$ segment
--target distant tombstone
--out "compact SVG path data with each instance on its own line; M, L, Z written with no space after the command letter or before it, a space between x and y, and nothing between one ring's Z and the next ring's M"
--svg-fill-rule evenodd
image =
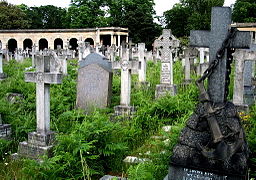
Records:
M24 58L22 49L20 47L17 51L16 57L16 61L19 62L23 62Z
M36 50L36 46L37 45L33 44L31 53L32 59L32 67L35 67L35 58Z
M119 61L114 61L112 65L112 68L115 69L120 69L121 71L121 88L120 101L120 105L114 107L115 115L118 116L128 116L132 115L135 111L134 107L130 105L131 93L131 71L134 70L138 70L138 62L136 61L129 61L129 49L125 49L124 47L122 56L123 58Z
M191 63L194 59L195 56L197 56L198 52L195 48L186 48L184 49L185 61L185 84L189 84L191 82L191 78L190 73L191 75Z
M205 78L201 78L196 81L199 88L200 103L198 104L196 109L187 122L185 127L181 132L178 143L174 148L170 161L168 180L188 179L199 180L211 179L228 180L242 180L246 179L247 171L247 161L249 152L244 133L236 108L233 103L227 101L227 79L229 75L228 61L231 54L230 48L249 48L251 41L250 32L230 31L231 17L231 9L227 7L213 7L211 15L211 31L191 31L190 36L190 45L196 47L209 47L210 59L209 71L213 71L207 77L208 89L204 87ZM236 32L235 36L230 35ZM226 42L232 42L229 44Z
M18 149L18 156L30 158L35 159L40 159L44 155L50 156L52 151L55 133L50 130L50 84L62 84L62 74L60 73L50 71L50 55L36 55L36 72L25 72L25 82L31 82L36 83L36 108L37 128L36 132L28 133L28 141L20 142Z
M171 30L169 29L164 29L162 34L160 38L155 42L156 47L158 48L161 53L161 75L160 84L156 86L156 90L155 95L156 98L159 98L168 94L173 96L175 95L177 90L176 85L173 84L173 66L172 51L174 47L178 47L179 45L179 40L178 40L172 36L171 35Z
M253 89L251 81L252 77L252 75L251 68L252 70L251 64L249 60L256 60L256 54L254 50L256 49L254 46L254 48L250 47L252 48L248 50L237 49L234 54L235 64L234 82L233 99L233 103L237 106L239 110L248 110L248 105L251 105L252 101L254 101L253 96L252 98L253 93ZM251 99L249 101L248 99L248 95L251 95Z
M86 112L90 112L97 108L105 108L110 104L112 92L112 72L111 63L103 56L96 53L90 53L84 60L80 62L79 67L78 73L77 92L76 106L81 109L85 110Z
M110 53L109 51L110 57L111 58L109 58L111 62L114 62L116 57L116 46L114 43L112 46L111 45L109 49Z
M84 45L83 58L83 59L87 57L85 56L88 56L91 52L91 47L89 42L85 42Z
M144 83L146 83L146 70L147 66L145 57L145 43L139 43L138 46L138 53L139 69L139 82Z
M2 80L6 78L6 74L3 72L3 56L2 43L0 43L0 80Z
M83 57L83 55L85 48L85 43L86 42L82 41L82 39L78 41L78 58L79 56L78 61L82 61Z

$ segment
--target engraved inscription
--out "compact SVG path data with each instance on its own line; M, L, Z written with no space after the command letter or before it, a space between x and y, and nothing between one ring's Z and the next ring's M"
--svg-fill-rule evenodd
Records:
M169 63L162 63L161 74L161 83L168 84L172 83L171 82L171 64Z

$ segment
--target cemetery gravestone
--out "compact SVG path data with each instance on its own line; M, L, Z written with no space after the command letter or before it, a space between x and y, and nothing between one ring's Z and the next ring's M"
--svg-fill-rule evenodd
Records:
M226 7L212 7L211 31L191 31L190 42L192 46L205 47L209 46L210 50L210 65L208 69L213 71L203 78L200 78L197 82L200 92L200 102L194 114L189 119L186 126L182 131L178 143L174 148L169 170L169 180L186 179L191 179L195 180L202 179L225 179L240 180L245 179L247 168L248 149L241 123L234 104L226 100L227 95L228 63L226 59L231 56L230 48L249 48L251 39L249 32L243 32L229 31L229 26L231 23L231 9ZM208 76L208 93L204 88L203 82ZM230 41L224 41L228 38ZM225 42L225 46L221 45Z
M25 82L32 82L36 83L36 110L37 128L37 132L32 132L28 134L28 142L20 142L18 150L18 155L24 157L36 159L40 159L40 156L45 155L50 156L53 145L54 139L54 132L50 130L50 84L61 84L62 80L62 73L56 73L50 72L50 56L40 55L36 55L36 72L25 72Z
M162 38L158 40L156 42L155 41L156 47L160 48L161 56L161 75L160 84L156 86L156 95L155 93L156 98L158 98L167 94L172 95L172 96L176 94L176 85L173 84L173 67L172 52L171 48L178 47L179 45L179 41L175 39L171 39L171 30L169 29L164 29L163 31Z
M85 42L84 45L85 45L84 48L83 55L83 59L87 57L85 56L88 56L91 52L91 47L89 42Z
M79 42L78 40L78 57L79 55L78 61L82 61L83 57L83 55L85 48L85 44L82 40L82 38Z
M0 80L2 80L6 78L6 74L3 72L3 56L2 43L0 43Z
M114 61L112 65L112 68L115 69L121 69L121 86L120 105L115 107L114 106L115 115L117 116L121 115L128 116L134 113L134 111L135 111L133 106L130 106L130 102L131 86L131 70L138 70L138 62L136 61L129 61L129 50L127 49L123 49L123 57L121 61Z
M76 104L78 108L84 109L85 111L90 112L96 108L104 108L110 105L112 93L112 79L113 75L111 62L103 56L96 53L90 53L84 60L80 62L79 67L78 73L77 94L77 100Z
M247 105L244 101L244 91L245 85L244 80L246 81L246 85L249 85L249 88L252 88L252 86L250 82L251 77L250 74L251 72L248 73L248 70L247 72L249 76L249 84L247 80L247 76L244 77L244 70L246 70L246 68L250 70L251 66L250 67L251 63L246 66L245 65L247 61L245 60L256 60L256 54L252 47L251 46L250 50L239 50L241 49L236 50L234 54L234 58L236 63L235 67L234 84L233 102L237 107L240 110L248 110L248 103Z
M190 78L191 70L191 65L194 60L194 57L197 56L198 52L195 48L186 48L184 49L185 61L185 84L189 84L191 81L191 76Z
M11 125L9 124L3 124L2 117L0 113L0 138L5 139L9 139L11 135Z
M253 85L253 61L249 60L246 60L244 63L244 78L243 76L244 84L244 103L249 105L249 106L255 103L255 87ZM253 60L255 60L254 58Z
M35 67L35 58L36 50L36 46L37 45L33 44L31 53L32 57L32 67Z
M145 43L139 43L138 46L138 53L139 57L138 55L139 65L139 82L141 83L145 83L146 85L146 71L147 65L146 67L145 52Z

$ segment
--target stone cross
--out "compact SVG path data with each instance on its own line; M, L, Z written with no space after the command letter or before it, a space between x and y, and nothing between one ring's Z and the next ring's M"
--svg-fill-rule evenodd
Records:
M36 83L36 108L37 128L37 132L41 134L48 134L46 133L50 131L50 84L61 84L62 82L62 74L60 73L54 73L50 72L50 56L36 55L36 72L26 72L25 75L25 81L28 82L32 82Z
M124 49L123 52L123 57L121 61L114 61L112 64L112 68L115 69L121 69L121 90L120 101L120 105L125 106L130 106L130 102L131 86L131 70L138 70L138 62L134 61L129 61L129 49Z
M146 67L145 52L145 43L139 43L138 46L138 52L139 68L140 66L139 71L139 82L146 82Z
M194 31L191 31L190 36L190 45L198 47L209 47L210 59L210 63L215 59L217 51L219 50L223 42L227 36L230 28L231 20L231 9L227 7L213 7L211 17L211 31L202 31L198 30ZM214 103L220 102L220 103L225 101L225 93L226 89L225 85L227 72L226 66L227 52L225 51L224 55L216 68L212 74L209 78L208 85L208 92L211 99ZM231 48L249 48L251 42L250 33L248 32L237 32L237 33L231 44Z
M204 62L204 56L205 48L198 48L200 54L199 59L200 57L200 64L203 64Z

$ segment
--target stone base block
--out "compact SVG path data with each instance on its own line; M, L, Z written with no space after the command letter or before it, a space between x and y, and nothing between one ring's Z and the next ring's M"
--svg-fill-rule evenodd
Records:
M27 142L21 142L19 143L18 152L18 156L21 157L35 159L39 160L41 157L46 155L48 157L52 156L52 152L53 146L39 146L31 144L30 144Z
M118 105L120 106L115 106L114 108L115 116L130 116L134 114L135 113L135 109L134 106L128 106Z
M6 139L10 138L11 134L11 125L9 124L3 124L1 125L0 126L0 138L5 138L3 139L7 138Z
M44 134L43 134L36 132L32 132L28 133L28 141L26 142L21 142L19 143L18 152L18 156L21 157L29 158L34 159L40 159L40 157L45 155L49 157L52 155L52 151L53 145L55 138L55 133L51 131Z
M185 179L198 180L204 180L209 179L216 180L246 180L246 176L229 175L217 174L210 172L203 171L191 169L184 168L182 167L170 166L169 169L168 180L181 180Z
M177 91L177 87L176 85L164 84L158 84L160 85L156 85L156 88L155 97L158 98L162 97L168 94L172 96L176 95Z
M47 146L52 145L55 139L55 133L51 131L49 132L45 133L47 134L43 134L36 132L32 132L28 133L28 143L31 144L38 146Z

